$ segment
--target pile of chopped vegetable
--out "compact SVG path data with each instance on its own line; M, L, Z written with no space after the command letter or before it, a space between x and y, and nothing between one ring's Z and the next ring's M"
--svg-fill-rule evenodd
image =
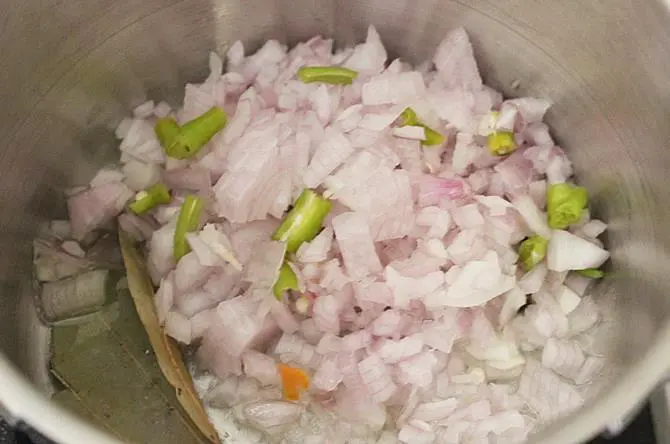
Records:
M203 84L187 84L182 108L174 110L165 103L146 102L118 126L122 165L102 170L88 187L69 197L72 239L80 240L115 217L124 229L146 245L148 266L157 289L155 307L168 335L197 349L198 387L215 423L222 428L219 412L245 429L247 440L294 443L522 443L531 431L582 406L585 388L606 362L588 349L588 338L601 317L587 290L610 256L598 239L607 226L589 215L587 190L574 184L571 164L542 121L550 102L528 97L508 100L482 83L467 34L460 28L447 34L432 60L415 68L399 59L390 61L375 29L371 27L365 43L333 52L333 41L316 37L289 50L274 39L248 57L239 41L227 51L227 72L216 54L210 57L211 74Z

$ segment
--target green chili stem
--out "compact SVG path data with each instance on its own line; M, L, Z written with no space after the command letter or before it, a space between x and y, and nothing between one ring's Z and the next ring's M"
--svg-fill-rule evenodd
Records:
M351 84L358 75L357 72L346 68L334 66L314 66L312 67L303 67L299 69L297 75L300 80L305 83L310 83L317 82L340 85L344 85Z
M159 183L143 191L137 193L133 202L128 205L129 209L136 214L142 214L152 209L157 206L170 203L171 197L168 188L163 184Z
M195 231L198 227L203 209L204 203L201 198L193 195L187 195L180 210L175 231L173 248L173 252L176 263L191 250L186 238L187 233Z
M292 210L287 214L277 230L273 235L273 239L286 242L287 246L287 252L292 253L296 252L300 245L304 242L312 240L318 233L326 216L332 207L332 203L315 192L306 188L298 198Z

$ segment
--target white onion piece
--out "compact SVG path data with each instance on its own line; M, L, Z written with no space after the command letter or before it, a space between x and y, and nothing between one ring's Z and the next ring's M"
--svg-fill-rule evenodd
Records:
M410 336L396 341L388 339L383 341L377 351L379 358L386 363L395 363L417 354L423 349L423 342L420 337Z
M183 257L179 262L175 270L175 287L177 292L187 292L204 283L214 271L212 267L203 266L199 261L197 256L194 252L190 252Z
M469 307L481 305L513 288L515 284L515 277L502 274L497 254L493 251L488 251L482 260L469 261L459 273L454 282L441 294L434 294L430 300L425 301L428 306L437 307L441 306L460 307Z
M61 244L61 248L66 252L73 256L82 258L82 257L86 256L86 252L82 249L79 243L75 241L69 240L70 241L65 241Z
M334 295L330 294L326 294L318 297L315 302L313 308L313 315L317 328L324 333L338 334L340 331L340 312L342 308L340 303Z
M425 129L421 126L417 126L407 125L408 126L398 127L393 129L392 132L395 137L412 140L417 140L422 141L426 139Z
M589 238L594 239L601 235L607 228L607 224L597 219L593 219L588 222L582 226L579 230L580 233Z
M542 262L538 264L531 270L522 276L517 283L518 287L527 294L533 294L539 291L545 281L548 272L547 265Z
M377 402L383 402L390 398L396 390L397 386L393 381L389 370L382 360L377 355L371 355L359 362L358 367L362 381L367 387L371 397Z
M394 309L385 311L371 324L370 329L371 333L377 336L399 337L409 324L410 320L399 310L392 310Z
M186 233L186 239L191 249L196 256L200 264L204 266L213 267L223 265L221 258L212 251L205 242L203 242L197 234L191 233Z
M277 300L273 297L266 298L266 300L270 306L270 313L281 330L286 333L296 333L300 328L300 324L287 305L287 304Z
M160 170L158 165L131 160L123 166L123 173L125 176L125 183L132 189L136 191L141 191L157 183L160 179Z
M403 103L415 98L423 96L426 92L423 76L419 73L415 71L395 74L385 73L371 79L362 86L362 101L363 105L368 106Z
M535 204L530 196L525 195L513 199L512 202L517 210L524 220L527 225L532 231L541 236L548 239L552 236L552 232L546 221L546 217Z
M174 235L176 224L176 219L172 222L165 225L154 232L149 243L149 256L148 254L149 270L153 269L158 276L152 276L155 282L167 274L175 265L173 250Z
M595 302L591 296L582 297L581 303L569 314L570 332L573 335L585 332L597 324L601 318L601 314Z
M484 224L484 220L476 204L469 204L455 209L451 213L454 221L458 227L464 230L466 229L475 228Z
M191 323L192 338L195 340L196 339L203 337L207 330L209 329L212 322L215 318L216 312L216 308L201 311L190 319Z
M396 365L397 369L396 377L399 382L411 385L415 387L428 388L432 383L434 378L435 368L437 364L437 359L433 351L426 351L401 361Z
M365 217L358 213L344 213L334 218L332 222L336 238L338 242L344 263L350 276L356 278L361 278L371 273L379 273L383 270L374 246L368 223Z
M514 287L503 295L503 304L499 314L499 318L498 321L499 325L504 326L514 318L521 307L525 305L527 301L525 293L517 286Z
M186 293L181 293L175 296L175 310L182 314L188 318L191 318L202 311L216 307L221 300L218 295L213 294L206 291L198 290L197 290Z
M277 385L280 383L280 379L274 359L262 353L251 350L247 350L242 355L242 361L245 374L258 380L263 385Z
M150 220L128 213L122 213L117 219L118 224L124 231L132 236L136 241L143 241L151 239L156 227Z
M414 419L430 422L446 418L455 411L459 404L459 400L456 398L449 398L444 400L419 404L414 411L411 416Z
M491 415L491 402L487 399L480 399L472 402L458 409L454 412L445 420L441 423L448 422L446 423L461 421L465 420L470 422L483 420Z
M348 138L336 129L332 127L328 127L324 136L324 140L315 153L303 178L305 185L310 188L314 188L321 184L326 177L345 161L347 157L353 153L353 148Z
M345 67L356 71L364 75L375 74L382 71L387 59L387 54L380 37L373 25L370 25L368 29L367 38L365 43L356 46L353 52L344 64Z
M131 127L135 119L129 118L123 118L115 130L115 135L117 139L121 140L125 138L128 134Z
M394 306L400 308L407 308L413 299L420 299L422 296L430 294L439 288L443 283L443 274L437 271L429 273L422 277L418 278L407 277L400 275L392 266L387 266L384 270L384 275L393 294L394 298Z
M425 344L447 354L451 352L454 342L461 337L461 332L458 326L458 313L455 311L445 311L443 315L438 319L433 321L424 321L421 330L421 336Z
M216 316L205 336L205 341L210 340L227 352L231 356L239 357L246 348L261 348L267 345L268 341L276 336L279 330L275 322L268 316L257 316L259 302L249 295L245 294L222 302L217 307Z
M540 420L546 421L555 419L573 411L581 406L583 402L583 398L574 386L563 381L554 373L533 360L528 360L526 366L519 382L519 387L518 392L538 415Z
M483 420L477 425L475 433L480 434L486 438L491 433L499 436L504 434L511 429L517 429L522 430L526 425L525 417L517 411L511 410L513 411L505 411L493 414L490 417Z
M393 432L389 430L384 430L381 434L378 440L377 440L375 444L395 444L399 443L397 438L396 433Z
M601 357L595 356L590 356L586 358L586 359L582 367L579 372L574 378L575 383L578 385L582 385L586 384L590 382L602 371L606 364L606 359Z
M165 319L165 332L170 336L180 342L189 345L192 340L192 335L191 324L188 318L176 311L169 311Z
M343 375L337 363L334 359L324 359L321 363L314 376L311 382L314 387L320 390L327 391L334 391L343 379Z
M522 97L524 98L513 99L505 101L505 105L512 106L518 110L523 120L528 123L540 122L551 105L547 100L529 97Z
M341 347L343 351L348 352L354 352L360 349L366 348L370 346L372 342L372 337L371 333L366 330L358 330L342 337Z
M573 291L580 296L584 296L595 281L595 280L582 275L578 273L569 273L565 281L565 285Z
M553 230L547 252L547 264L549 269L555 271L562 271L577 270L589 268L598 268L609 258L610 254L605 250L582 238L563 230Z
M462 28L458 28L448 33L440 44L433 59L441 80L446 88L479 89L482 85L482 81L478 71L477 65L473 55L473 51L466 31Z
M425 236L429 238L439 239L443 238L447 233L451 225L451 216L448 212L436 206L429 206L421 209L417 215L416 220L416 224L419 226L428 227L428 231Z
M72 232L73 237L77 240L82 240L87 234L103 225L118 215L123 209L125 205L132 197L133 193L126 185L116 182L112 182L84 191L83 191L68 198L67 204L70 217Z
M261 288L271 289L276 280L286 252L286 243L277 241L270 241L258 246L254 252L247 265L244 276L244 280L254 284L254 286Z
M300 405L293 403L281 401L262 401L245 406L243 410L245 419L255 426L265 430L280 426L288 425L297 421L302 413L303 409Z
M158 290L155 295L155 302L158 318L161 325L165 322L168 313L171 309L174 303L174 290L172 277L171 275L162 280Z
M322 232L317 235L312 241L303 243L299 248L297 252L297 257L300 262L305 263L316 263L326 261L328 258L328 254L332 246L334 232L331 227L326 227Z
M550 338L545 345L542 356L542 365L553 370L558 374L569 379L575 380L585 362L585 356L580 346L576 341L562 340Z
M432 429L428 424L418 421L412 421L412 423L403 426L398 434L398 440L403 443L410 444L429 444L434 442L435 438L435 434Z
M275 347L274 352L277 354L281 355L284 362L290 361L294 361L302 365L312 369L317 368L320 362L320 356L316 351L315 347L309 344L302 338L294 334L284 333Z
M123 181L125 176L123 172L113 168L103 168L97 172L93 179L89 182L89 186L93 188L99 187L106 184L111 183L118 183Z
M359 304L371 303L389 306L393 304L393 295L388 285L383 282L375 282L364 281L353 283L355 297Z
M315 321L311 318L307 318L300 323L300 332L305 338L308 343L312 345L317 345L320 341L324 335L316 326ZM322 354L324 352L317 351Z
M572 313L577 307L580 303L581 299L579 295L567 286L563 285L555 292L555 296L558 303L562 310L566 315Z

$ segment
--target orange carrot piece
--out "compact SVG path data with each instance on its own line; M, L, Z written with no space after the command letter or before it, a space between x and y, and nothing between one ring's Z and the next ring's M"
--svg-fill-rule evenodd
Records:
M288 400L296 401L300 399L301 392L309 388L309 377L305 371L301 369L288 366L284 364L279 364L277 366L282 382L284 397Z

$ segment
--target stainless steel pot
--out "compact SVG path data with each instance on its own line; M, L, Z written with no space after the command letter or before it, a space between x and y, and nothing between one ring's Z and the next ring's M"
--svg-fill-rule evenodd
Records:
M205 75L208 50L224 51L233 40L241 39L251 48L272 37L291 43L318 33L334 36L341 45L363 40L368 23L375 24L391 53L417 62L430 56L447 29L463 24L471 34L486 82L510 96L530 94L548 98L555 103L548 117L558 141L569 150L582 183L592 190L595 212L608 222L613 275L599 286L597 298L612 309L605 345L615 358L611 364L623 370L584 409L537 435L537 442L562 444L582 441L632 410L662 378L670 364L670 187L665 182L670 168L670 18L667 6L658 0L625 1L539 0L228 0L4 0L0 12L0 102L4 107L0 119L0 246L0 348L0 400L11 417L25 420L61 443L115 443L47 402L15 369L41 387L46 363L48 330L38 327L30 305L31 241L40 221L64 215L63 188L90 179L95 169L115 156L115 141L110 130L128 110L148 98L168 98L178 103L184 82Z

